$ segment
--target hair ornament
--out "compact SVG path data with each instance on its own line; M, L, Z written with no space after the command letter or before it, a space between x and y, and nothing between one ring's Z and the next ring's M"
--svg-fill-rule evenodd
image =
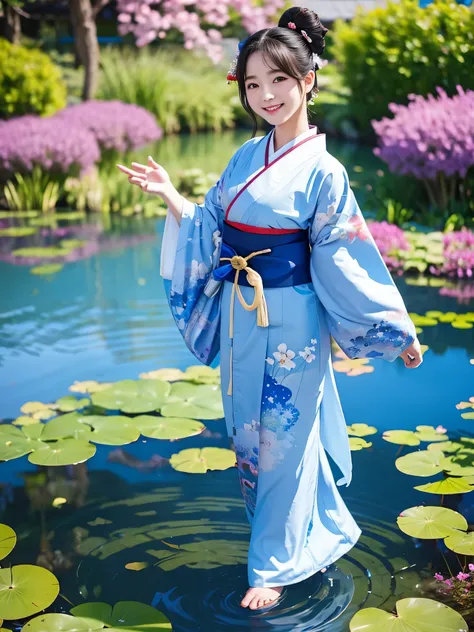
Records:
M236 54L230 65L227 75L227 83L229 84L233 82L237 81L236 71L238 59L240 52L246 43L250 36L243 40L238 43L238 49Z
M314 53L313 54L313 61L318 70L322 69L322 68L328 64L328 60L325 60L321 58L318 54Z
M295 28L297 28L295 23L293 22L289 22L288 24L288 28L295 30L297 29Z
M306 32L307 31L301 30L301 35L306 39L308 43L312 43L312 39L310 37Z

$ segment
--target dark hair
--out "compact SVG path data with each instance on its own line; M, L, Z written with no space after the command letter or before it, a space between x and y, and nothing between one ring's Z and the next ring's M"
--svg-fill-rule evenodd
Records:
M328 30L322 25L318 16L315 12L309 9L298 7L292 7L284 12L281 16L277 27L263 29L253 34L246 40L239 53L237 61L236 74L239 90L239 97L244 108L251 117L253 122L253 137L255 136L258 124L255 114L250 107L247 99L245 85L245 75L248 58L253 53L259 50L263 54L265 61L294 79L302 81L310 70L318 71L319 66L313 61L313 54L321 55L324 51L325 43L324 38ZM307 102L318 92L316 77L312 91L306 94ZM312 41L310 43L301 33L302 29ZM296 29L288 28L289 23L295 24ZM298 83L301 94L303 89Z

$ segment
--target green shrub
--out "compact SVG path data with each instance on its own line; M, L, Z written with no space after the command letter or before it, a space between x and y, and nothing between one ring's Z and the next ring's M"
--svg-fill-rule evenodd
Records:
M28 49L18 45L14 45L4 39L0 39L0 118L7 118L27 114L34 114L47 116L66 106L67 91L59 70L46 54L36 49Z
M171 49L143 49L139 51L126 49L114 50L110 49L102 51L101 62L101 79L97 98L107 100L119 99L124 102L137 104L154 113L158 123L166 133L185 131L194 132L208 130L220 131L234 125L233 107L231 101L232 91L225 81L226 72L223 68L214 66L208 59L186 51Z
M449 95L454 94L457 83L465 88L474 88L474 13L465 6L449 0L437 0L425 8L419 7L418 0L401 0L366 13L360 9L351 23L336 22L334 36L334 55L342 65L346 83L353 93L350 102L352 113L362 130L369 130L371 119L378 119L388 114L388 104L392 102L407 104L407 94L414 93L425 96L429 93L434 93L437 86L443 87Z

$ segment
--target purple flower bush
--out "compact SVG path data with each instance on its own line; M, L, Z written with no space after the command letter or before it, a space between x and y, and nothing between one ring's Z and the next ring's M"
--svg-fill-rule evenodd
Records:
M457 94L449 98L443 89L437 88L438 96L429 95L425 97L409 94L410 103L406 106L391 103L389 107L395 118L384 118L379 121L372 121L373 127L378 136L378 147L373 150L375 154L388 163L390 170L402 174L410 174L425 182L430 196L430 201L441 208L446 208L450 200L454 200L458 191L459 179L464 179L474 163L474 91L470 90L465 91L457 85Z
M0 179L6 179L15 172L30 173L36 164L46 171L62 175L73 173L84 174L100 159L100 150L94 135L86 128L55 116L46 118L33 115L27 115L0 122Z
M74 125L83 126L93 133L102 150L114 150L120 152L135 150L151 142L161 139L163 130L157 125L154 115L144 108L136 105L123 103L117 100L105 101L91 100L65 108L58 113L56 117Z
M397 226L386 221L378 222L374 221L367 224L374 239L389 270L402 274L403 270L403 260L397 257L393 251L398 250L410 250L410 246L402 229Z
M429 271L435 275L446 275L450 277L466 278L471 279L474 273L474 232L465 228L462 230L448 233L443 236L443 249L444 261L443 265L438 267L430 266Z

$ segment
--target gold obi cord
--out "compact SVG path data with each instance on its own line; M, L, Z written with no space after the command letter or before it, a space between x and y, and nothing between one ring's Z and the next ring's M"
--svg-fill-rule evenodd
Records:
M235 274L231 296L230 307L229 338L231 339L229 384L227 394L232 396L232 356L233 344L234 322L234 303L236 290L241 305L245 310L250 311L257 309L257 325L263 327L269 326L267 306L263 288L263 282L260 274L247 265L248 260L255 256L266 253L271 252L271 248L259 251L253 252L246 257L236 255L230 258L223 257L219 260L229 260L232 266L235 270ZM246 272L248 284L254 288L254 299L251 305L247 304L243 296L238 283L239 275L242 270Z

